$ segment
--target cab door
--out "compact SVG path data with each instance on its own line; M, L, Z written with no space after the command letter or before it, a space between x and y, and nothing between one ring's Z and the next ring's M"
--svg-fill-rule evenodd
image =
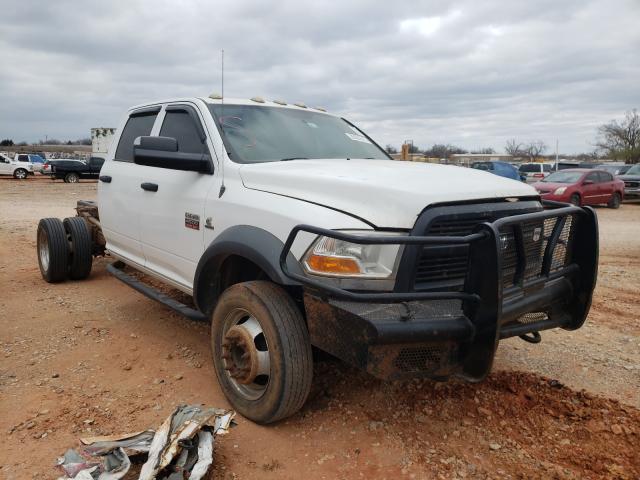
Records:
M177 287L187 292L191 292L197 264L204 250L205 206L209 192L220 190L220 174L213 168L213 174L148 166L143 166L140 184L142 199L138 207L140 212L141 239L147 268L167 279ZM186 102L167 105L159 122L161 128L154 130L153 135L176 138L179 152L194 154L209 154L215 162L209 136L201 113L195 104Z
M140 237L140 221L139 204L142 199L140 187L141 170L147 168L133 163L133 143L137 137L150 135L160 111L161 106L153 106L132 111L124 124L118 129L122 132L115 152L103 165L100 173L98 191L100 220L107 242L107 249L123 259L141 266L145 265L145 260Z

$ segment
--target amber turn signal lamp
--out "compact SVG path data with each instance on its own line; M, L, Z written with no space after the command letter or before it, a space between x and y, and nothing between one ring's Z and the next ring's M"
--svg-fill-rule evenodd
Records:
M354 259L350 258L329 256L312 254L308 257L306 261L308 268L312 271L320 273L335 274L345 275L354 274L360 274L361 272L359 265Z

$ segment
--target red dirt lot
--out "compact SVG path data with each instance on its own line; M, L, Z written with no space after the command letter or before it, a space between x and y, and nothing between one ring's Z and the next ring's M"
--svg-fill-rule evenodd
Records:
M237 416L237 426L217 441L211 479L481 478L640 479L640 263L640 204L625 204L618 210L598 208L601 231L600 277L587 325L576 332L542 332L543 342L536 346L512 338L500 344L493 374L483 383L411 381L385 383L336 361L317 362L312 393L302 412L276 425L261 427ZM110 259L97 259L87 281L46 284L38 271L35 245L37 220L46 216L72 217L76 200L96 198L96 183L63 184L39 177L22 181L0 178L0 428L5 442L0 453L0 479L51 479L60 475L54 462L67 448L78 446L78 437L131 432L157 426L180 403L198 403L221 407L229 406L218 386L210 360L209 325L185 319L123 285L104 270Z

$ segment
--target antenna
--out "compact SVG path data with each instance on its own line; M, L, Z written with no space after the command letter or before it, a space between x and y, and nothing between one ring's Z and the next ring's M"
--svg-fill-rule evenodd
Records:
M226 150L223 139L224 135L224 94L224 49L222 49L221 53L221 105L220 126L221 140L223 140L223 152ZM219 192L219 199L223 195L226 190L224 182L224 162L225 164L224 152L221 156L221 186Z

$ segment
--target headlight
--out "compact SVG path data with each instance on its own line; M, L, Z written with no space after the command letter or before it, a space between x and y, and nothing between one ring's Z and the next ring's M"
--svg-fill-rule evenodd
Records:
M554 192L554 195L561 195L565 192L567 187L559 187L561 188L557 188Z
M384 279L389 279L395 277L395 269L401 246L390 244L384 245L358 244L336 239L331 237L319 236L303 257L303 265L309 274L341 278ZM369 235L377 233L368 231L346 232L355 235ZM386 232L379 235L401 235Z

